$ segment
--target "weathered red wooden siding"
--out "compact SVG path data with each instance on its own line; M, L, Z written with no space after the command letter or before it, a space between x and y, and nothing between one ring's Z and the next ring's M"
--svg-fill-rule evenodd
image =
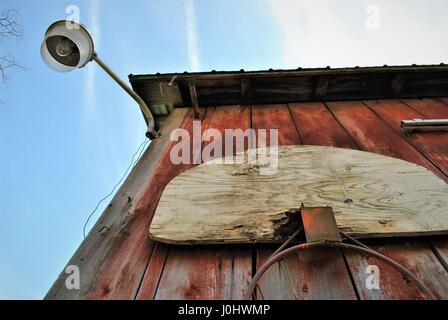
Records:
M142 285L137 299L240 299L246 286L252 275L252 254L250 248L232 247L199 247L188 247L170 246L169 250L164 250L165 260L164 264L154 267L150 264L146 270ZM202 130L213 128L223 133L226 128L240 128L244 130L250 127L250 107L233 106L227 107L208 108L205 114ZM156 291L153 287L155 282L159 282ZM145 290L147 284L150 290ZM224 155L224 142L222 150Z
M139 200L133 221L122 240L117 244L101 270L90 298L99 299L121 298L126 299L239 299L257 266L275 249L271 246L233 246L179 247L153 243L148 237L148 227L164 187L172 178L191 167L191 165L173 165L169 160L170 146L164 152L155 174L148 178L146 188ZM213 128L223 131L227 128L278 128L280 144L302 144L331 146L363 150L399 158L420 164L448 181L448 133L417 133L407 137L399 127L401 119L448 117L447 99L424 99L420 100L406 100L362 101L323 103L296 103L287 105L210 107L202 111L202 129ZM257 298L290 299L418 299L423 297L412 283L408 283L401 275L380 261L357 254L338 250L297 254L272 267L261 281ZM434 293L448 300L448 239L432 239L376 240L370 244L378 250L402 263L421 277ZM377 264L381 270L381 290L366 290L365 285L365 267L369 264ZM191 131L193 117L190 111L181 126Z
M237 106L208 108L204 120L206 127L215 128L222 131L226 128L279 128L279 144L312 144L364 150L415 162L431 170L447 181L448 134L439 132L405 135L400 128L400 119L448 117L448 106L444 100L425 99L402 101L398 100L313 103L243 107ZM383 262L354 253L336 250L323 253L298 254L275 265L265 275L257 292L258 298L283 299L418 299L424 298L417 288ZM252 261L255 267L273 251L274 247L258 246L250 248L232 247L172 247L157 245L146 271L137 298L144 299L203 299L240 298L243 291L253 272ZM421 277L434 293L443 298L448 298L448 274L446 268L448 240L440 239L396 240L377 240L372 244L375 248L402 263ZM367 264L377 264L381 271L381 290L367 290L365 286ZM168 166L163 171L172 171Z
M272 299L356 299L356 295L352 285L348 271L345 265L344 258L340 250L317 250L313 254L301 252L289 257L270 268L259 283L257 298ZM302 124L292 117L297 110L292 106L283 105L279 106L253 106L252 111L252 123L254 129L263 128L275 128L279 130L279 145L290 145L311 144L306 141L307 137L302 135L302 131L298 126ZM259 247L257 253L257 263L258 267L276 249L272 247L268 248Z

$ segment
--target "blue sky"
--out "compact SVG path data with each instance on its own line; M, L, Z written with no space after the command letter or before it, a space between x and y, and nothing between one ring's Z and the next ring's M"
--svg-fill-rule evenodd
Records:
M0 87L0 173L0 299L41 299L82 240L82 226L97 201L110 191L126 169L133 153L143 140L145 128L138 106L93 63L83 69L67 74L55 73L42 63L39 50L43 34L51 22L66 18L66 6L79 5L81 20L93 34L98 54L125 80L129 74L168 72L281 68L332 66L426 64L448 62L448 3L442 0L426 1L375 1L205 0L88 0L82 1L42 0L38 1L16 0L8 4L20 11L25 35L24 41L3 43L0 47L2 53L12 53L27 69L12 71L9 82ZM93 218L93 223L101 213L102 207ZM0 1L0 8L7 6L8 2Z

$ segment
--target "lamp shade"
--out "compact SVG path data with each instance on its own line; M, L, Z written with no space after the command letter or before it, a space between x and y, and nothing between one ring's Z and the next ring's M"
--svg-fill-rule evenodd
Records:
M54 23L47 29L41 47L41 55L44 62L52 69L59 72L69 72L73 70L84 66L93 59L94 53L94 44L92 38L87 30L82 25L69 21L62 20Z

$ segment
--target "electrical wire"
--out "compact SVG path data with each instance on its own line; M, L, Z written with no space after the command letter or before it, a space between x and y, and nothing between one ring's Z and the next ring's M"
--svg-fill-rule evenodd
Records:
M145 146L149 143L150 139L146 138L145 139L139 146L133 155L130 163L126 170L119 181L115 184L113 188L108 195L107 195L100 200L99 200L97 204L93 210L88 217L83 227L83 232L84 240L86 237L86 228L90 220L95 213L98 209L102 202L109 198L115 191L118 186L120 185L127 175L130 170L133 169L136 164L141 157L145 148ZM135 157L138 153L138 158L134 161Z

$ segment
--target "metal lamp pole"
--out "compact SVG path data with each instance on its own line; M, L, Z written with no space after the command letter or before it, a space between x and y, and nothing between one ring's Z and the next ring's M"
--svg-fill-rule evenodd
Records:
M110 67L106 65L102 59L101 60L95 51L93 56L93 60L98 63L98 64L107 74L111 76L111 78L115 80L117 84L125 90L139 105L141 110L144 115L147 122L148 129L146 135L148 138L153 139L157 137L157 133L155 127L155 121L153 116L149 108L142 98L114 72Z

